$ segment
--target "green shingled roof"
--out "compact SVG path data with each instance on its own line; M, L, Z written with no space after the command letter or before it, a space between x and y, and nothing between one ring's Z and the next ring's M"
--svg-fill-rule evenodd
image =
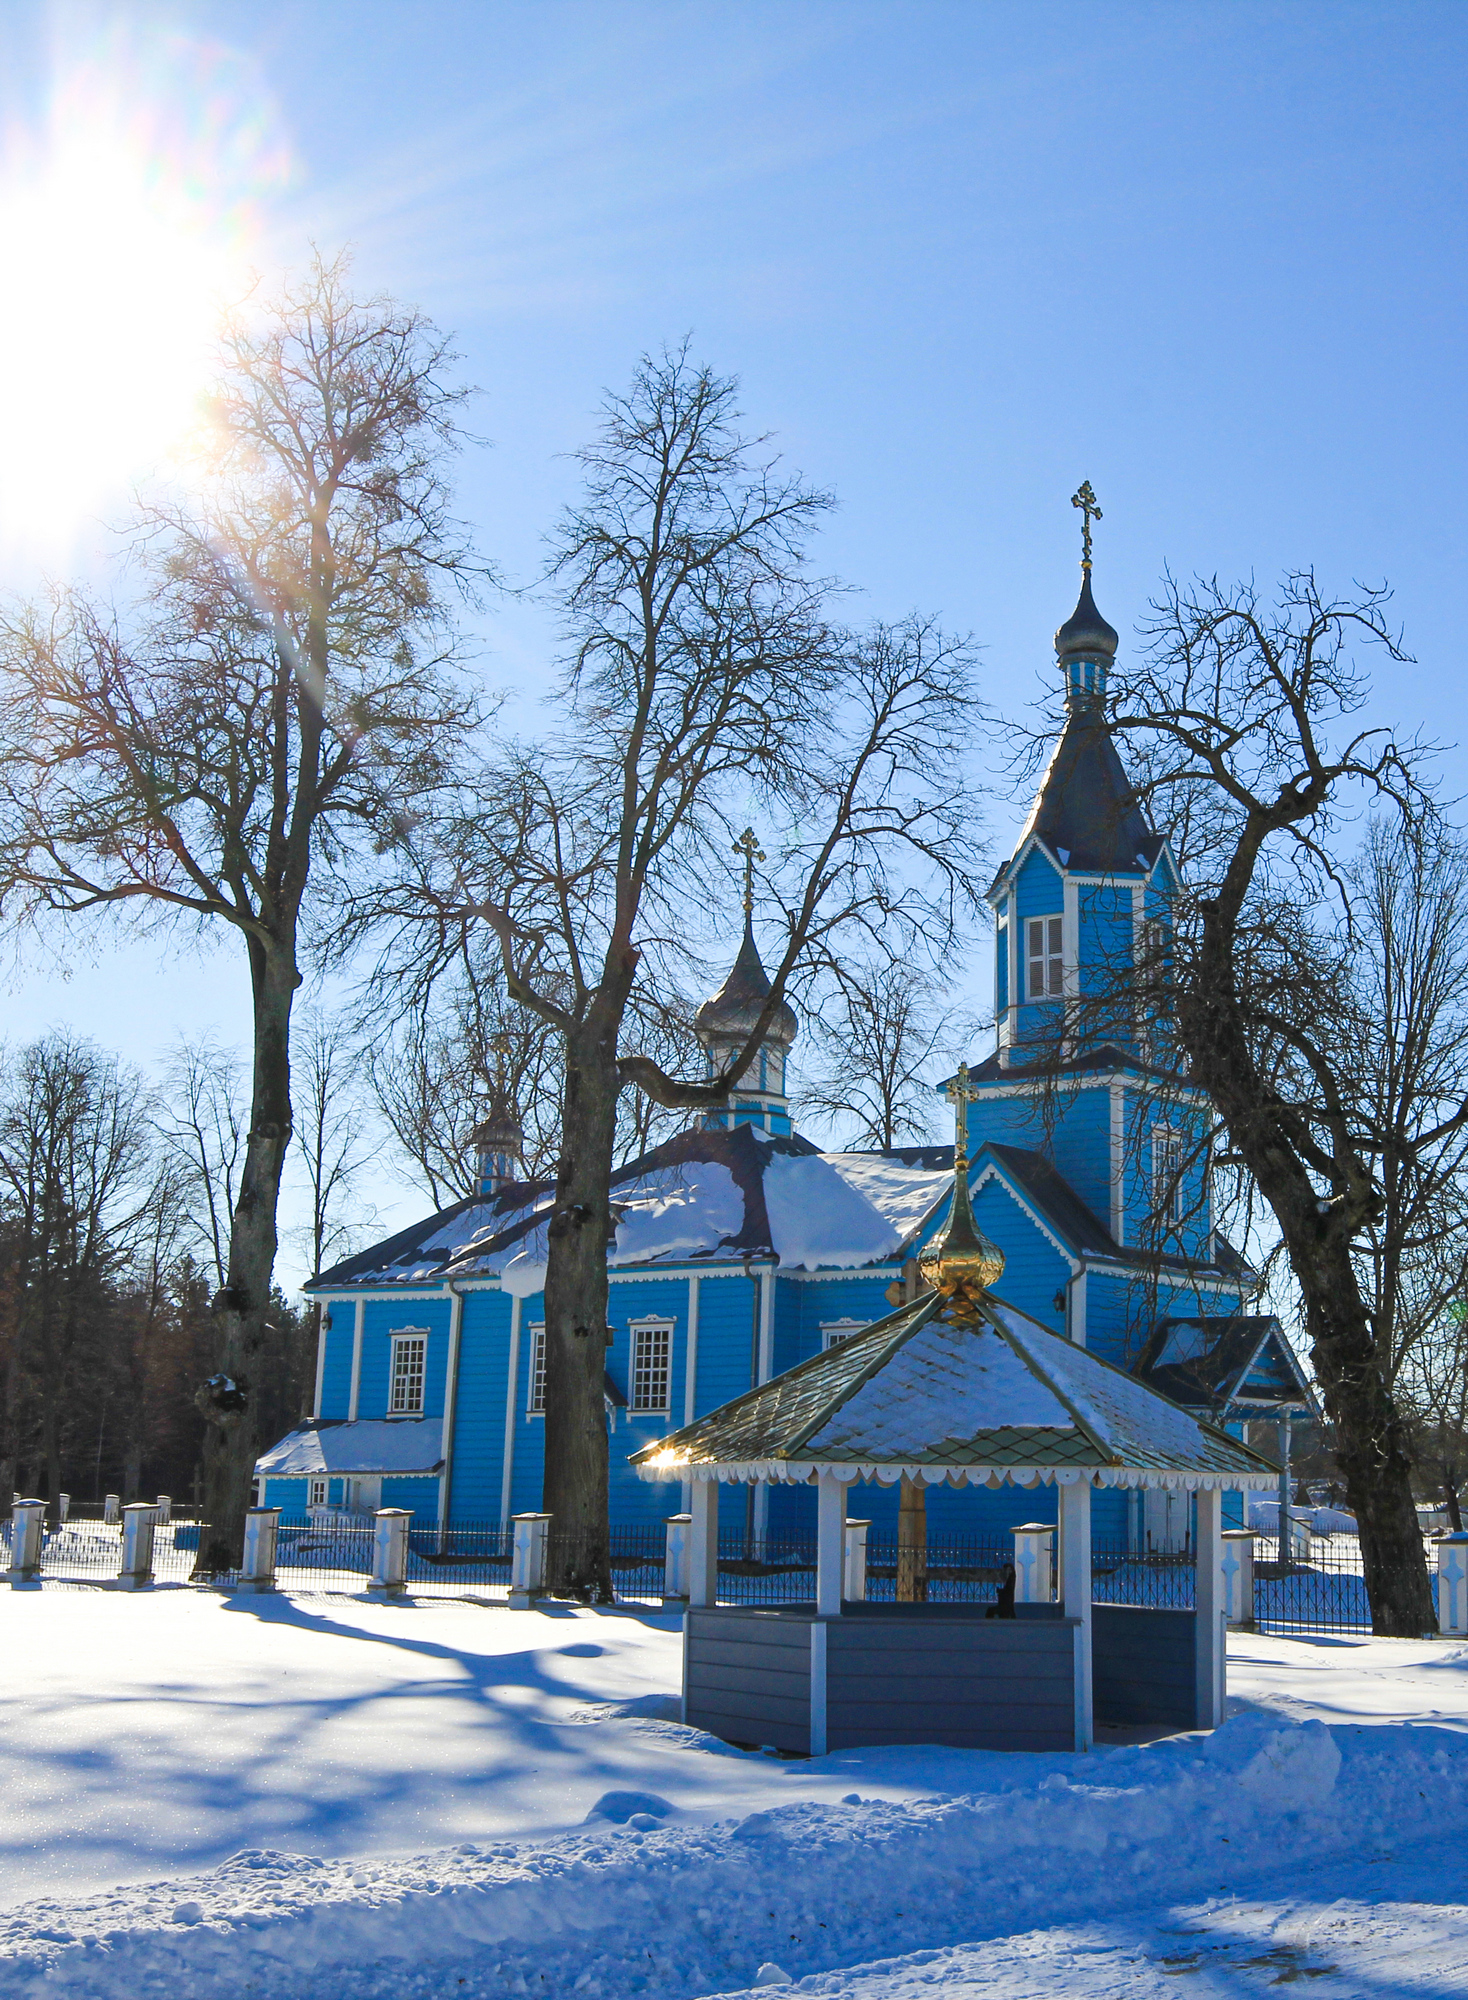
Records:
M804 1479L837 1468L848 1478L915 1476L963 1481L1091 1476L1103 1485L1267 1487L1278 1472L1256 1453L996 1298L986 1297L976 1323L956 1318L934 1292L634 1455L631 1462L645 1478Z

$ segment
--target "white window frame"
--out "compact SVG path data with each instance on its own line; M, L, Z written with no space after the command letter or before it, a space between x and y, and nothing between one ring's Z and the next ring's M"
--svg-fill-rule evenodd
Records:
M427 1329L411 1328L395 1331L391 1336L388 1409L388 1416L423 1416L426 1405L426 1369L428 1333ZM417 1401L399 1400L399 1387L412 1385L415 1376L413 1369L400 1370L399 1357L404 1351L416 1347L419 1364L416 1373Z
M1171 1125L1154 1125L1152 1132L1152 1204L1155 1221L1164 1224L1177 1224L1183 1217L1184 1135Z
M839 1345L865 1331L874 1322L845 1317L838 1320L820 1322L821 1343L823 1352Z
M1025 995L1027 1000L1063 998L1065 965L1063 913L1025 919L1025 962L1026 972ZM1034 976L1037 965L1041 969L1038 984Z
M676 1321L666 1316L650 1316L629 1323L630 1348L627 1383L627 1412L629 1416L668 1416L671 1410L673 1352ZM656 1347L659 1342L662 1347L662 1359L650 1363L655 1383L657 1371L661 1371L663 1396L661 1401L643 1399L640 1379L650 1366L644 1356L647 1346Z
M545 1413L546 1362L546 1325L542 1322L531 1324L527 1355L526 1415L530 1417L543 1417Z
M307 1501L308 1507L324 1507L328 1504L329 1481L326 1476L311 1476L308 1481L308 1492Z

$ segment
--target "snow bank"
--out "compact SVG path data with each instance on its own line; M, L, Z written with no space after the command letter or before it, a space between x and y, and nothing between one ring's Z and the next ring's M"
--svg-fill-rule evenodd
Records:
M542 1843L471 1843L404 1861L351 1864L251 1849L206 1875L64 1903L36 1903L0 1922L0 1993L125 2000L145 1990L297 2000L342 1991L359 2000L401 2000L418 1993L646 1994L670 1999L749 1986L767 1964L799 1977L832 1967L1187 1894L1211 1895L1271 1870L1357 1849L1363 1827L1408 1841L1468 1810L1468 1743L1460 1734L1403 1727L1338 1730L1251 1712L1212 1735L1094 1756L985 1760L986 1790L904 1802L780 1803L733 1820L697 1824L647 1810Z

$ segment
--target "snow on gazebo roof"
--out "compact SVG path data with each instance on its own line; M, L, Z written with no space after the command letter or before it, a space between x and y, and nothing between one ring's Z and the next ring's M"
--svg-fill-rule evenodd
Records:
M631 1461L644 1478L803 1482L823 1472L889 1484L903 1476L930 1483L1069 1483L1083 1476L1105 1487L1264 1488L1277 1485L1278 1470L1244 1446L1001 1301L989 1298L975 1323L955 1321L936 1292L636 1454Z
M952 1207L944 1236L920 1261L932 1290L875 1325L635 1454L630 1462L644 1478L803 1482L822 1473L889 1483L903 1476L929 1483L1092 1483L1123 1487L1264 1488L1277 1484L1278 1470L1247 1447L993 1296L990 1287L1003 1271L1003 1256L977 1229L969 1199L962 1106L973 1093L965 1065L947 1091L959 1111Z

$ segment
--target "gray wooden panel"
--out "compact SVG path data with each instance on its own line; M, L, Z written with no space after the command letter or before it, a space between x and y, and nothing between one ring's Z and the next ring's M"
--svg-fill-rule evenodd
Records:
M769 1648L743 1642L702 1637L688 1642L687 1656L690 1662L718 1663L743 1667L753 1671L797 1672L806 1670L810 1655L810 1643L808 1632L804 1645L797 1649Z
M979 1656L998 1654L1069 1655L1073 1645L1074 1623L998 1621L962 1625L884 1622L845 1617L828 1625L831 1649L881 1651L917 1658L937 1654Z
M724 1667L690 1666L687 1685L691 1689L718 1690L742 1697L745 1692L791 1700L809 1702L809 1675L758 1673Z
M1093 1613L1093 1678L1095 1718L1100 1723L1151 1723L1186 1728L1197 1726L1197 1697L1195 1675L1196 1619L1192 1611L1120 1606L1095 1606Z
M688 1692L689 1721L697 1723L701 1712L738 1713L765 1720L809 1725L809 1698L783 1698L774 1690L745 1688L733 1690L690 1686Z
M874 1729L859 1726L849 1727L828 1713L827 1742L830 1751L889 1745L939 1744L949 1747L995 1750L1066 1751L1074 1749L1074 1720L1069 1710L1061 1719L1036 1725L1028 1716L1017 1716L1011 1725L1003 1716L970 1717L936 1730L931 1723L926 1726L887 1721Z
M700 1608L687 1613L687 1638L735 1640L739 1643L773 1650L808 1651L811 1618L789 1619L763 1618L756 1615L723 1612Z
M1041 1678L1019 1674L967 1679L956 1677L931 1678L916 1673L903 1679L881 1675L837 1675L827 1672L828 1700L886 1701L895 1711L919 1703L925 1708L934 1705L971 1705L993 1702L1002 1706L1021 1705L1030 1700L1046 1704L1072 1701L1073 1673L1054 1674Z

